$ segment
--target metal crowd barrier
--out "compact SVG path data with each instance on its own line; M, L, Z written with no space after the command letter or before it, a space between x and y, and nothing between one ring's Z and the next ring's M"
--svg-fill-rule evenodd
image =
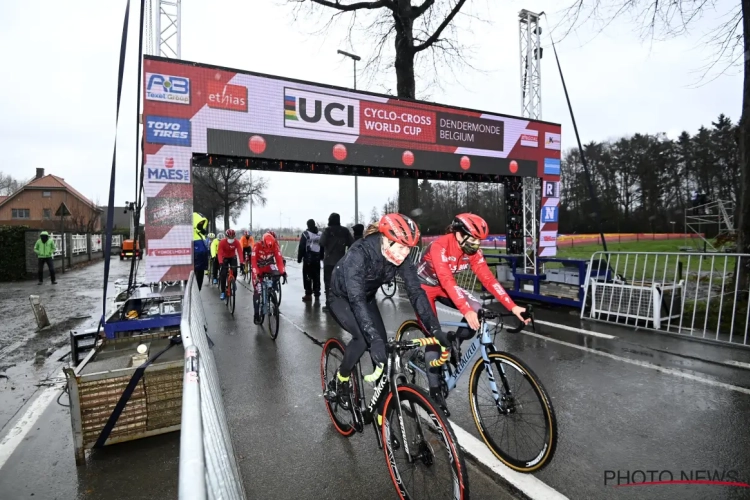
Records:
M215 360L209 346L208 326L197 285L192 272L185 289L182 308L181 333L185 354L180 449L179 478L179 500L201 500L210 499L245 500L246 494L230 437Z
M738 279L738 271L750 265L750 254L658 252L607 252L599 251L592 254L584 283L584 297L581 318L617 323L633 324L658 331L682 334L721 342L748 345L750 276Z

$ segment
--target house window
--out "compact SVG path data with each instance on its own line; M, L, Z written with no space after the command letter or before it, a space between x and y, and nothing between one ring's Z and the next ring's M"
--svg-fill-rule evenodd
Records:
M12 209L12 218L15 219L30 219L30 209Z
M43 191L43 197L47 198L51 197L51 192L49 191Z
M51 219L51 209L43 209L43 218L46 219Z

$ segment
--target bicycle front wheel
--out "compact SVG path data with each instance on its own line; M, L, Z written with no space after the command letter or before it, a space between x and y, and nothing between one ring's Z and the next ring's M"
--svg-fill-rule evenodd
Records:
M485 364L484 359L479 359L473 367L469 384L469 396L471 411L477 428L483 440L496 457L510 468L523 473L530 473L539 470L549 463L555 451L557 442L557 424L554 411L546 392L538 378L530 368L518 358L506 352L489 353L490 364ZM494 400L497 393L499 401Z
M386 284L382 285L381 286L381 290L385 296L386 298L390 298L394 296L396 292L397 288L395 281L392 281Z
M278 300L274 291L270 290L268 294L268 322L267 327L269 334L274 341L276 339L279 331L280 315L279 316Z
M231 314L234 315L236 303L236 294L237 288L236 281L232 278L230 288L230 294L228 298L228 304Z
M280 307L280 305L282 298L282 285L280 281L277 281L278 285L276 288L278 296L278 304Z
M397 386L399 406L392 392L386 399L383 412L384 416L381 432L385 455L391 478L401 500L431 499L469 500L469 487L468 474L463 456L454 433L444 413L433 404L424 390L411 384Z
M351 410L348 406L351 405L351 401L343 403L338 400L336 393L336 386L335 377L340 365L343 361L344 353L344 345L337 339L331 338L324 344L321 357L321 380L324 393L324 400L328 413L335 428L342 436L349 437L356 431L351 424L352 419ZM350 380L354 380L353 376Z
M429 389L429 382L427 376L427 369L425 358L425 351L421 348L417 348L403 352L400 358L400 369L402 374L406 376L407 382L427 390ZM403 322L397 330L395 340L400 341L414 340L426 337L418 322L412 318ZM441 377L443 376L441 371Z

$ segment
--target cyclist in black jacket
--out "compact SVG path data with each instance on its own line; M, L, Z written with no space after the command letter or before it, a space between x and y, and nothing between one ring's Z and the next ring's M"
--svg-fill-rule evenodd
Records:
M336 390L341 397L349 393L349 377L352 369L369 345L371 358L375 364L381 368L387 360L386 346L387 336L383 321L375 300L376 291L385 283L390 283L398 272L402 279L410 301L422 323L442 345L448 348L450 344L444 333L421 285L413 262L407 258L411 248L419 241L419 229L411 219L403 215L394 213L383 216L378 224L372 224L365 233L363 238L357 241L337 264L333 272L331 283L330 311L342 328L350 333L353 338L347 346L336 380L338 381Z

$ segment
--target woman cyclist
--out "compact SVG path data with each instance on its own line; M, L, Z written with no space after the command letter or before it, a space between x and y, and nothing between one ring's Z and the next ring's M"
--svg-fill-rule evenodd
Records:
M391 282L397 273L401 276L410 301L418 316L431 334L444 346L448 348L448 341L439 324L436 316L424 291L421 287L413 262L407 258L411 248L417 244L420 234L417 226L410 218L394 212L383 216L379 222L368 227L363 238L355 242L346 254L336 265L331 278L331 294L330 311L340 326L354 337L346 347L344 357L336 377L329 388L336 391L341 399L350 392L349 379L351 371L369 345L371 359L381 369L387 360L386 344L387 340L386 330L375 300L376 291L384 284Z
M229 266L236 267L244 263L241 246L238 240L235 240L235 231L232 229L226 229L226 238L220 241L217 256L218 262L221 267L219 281L220 279L220 290L221 292L220 299L224 301L227 282L228 270Z
M471 294L457 285L454 275L471 268L484 287L492 293L496 300L526 324L530 321L523 318L524 308L517 306L499 283L488 266L479 247L482 240L488 236L489 230L486 221L477 215L464 213L456 216L445 234L427 246L418 265L418 276L432 308L436 312L436 301L458 310L464 317L470 328L459 328L456 333L456 337L459 342L473 337L480 325L477 314L483 304ZM431 395L436 394L434 398L443 408L447 412L445 401L439 389L441 368L429 368L428 375ZM438 357L438 353L433 346L428 346L425 358L428 363Z

